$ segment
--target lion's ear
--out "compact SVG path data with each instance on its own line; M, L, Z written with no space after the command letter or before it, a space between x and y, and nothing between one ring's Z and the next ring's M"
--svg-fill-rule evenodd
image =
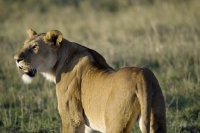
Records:
M37 34L34 30L30 29L28 30L27 31L27 32L30 38L34 36L34 35L38 35Z
M56 30L49 30L51 31L47 32L45 38L44 36L45 41L50 41L54 43L53 45L58 46L59 46L62 41L63 37L62 33L60 31Z

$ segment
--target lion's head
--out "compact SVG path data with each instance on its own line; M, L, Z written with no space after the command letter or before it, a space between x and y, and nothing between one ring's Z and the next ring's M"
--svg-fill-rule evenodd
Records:
M62 34L61 32L56 30L52 30L46 33L37 34L36 32L31 29L30 29L27 31L29 35L29 39L27 39L24 43L23 47L14 57L16 61L17 67L23 71L24 73L22 77L23 81L26 83L31 83L32 80L35 76L37 72L46 73L47 73L51 72L57 61L57 53L56 53L59 46L62 41Z

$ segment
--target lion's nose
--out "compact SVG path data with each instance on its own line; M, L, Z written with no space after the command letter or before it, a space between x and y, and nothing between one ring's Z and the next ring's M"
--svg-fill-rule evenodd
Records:
M23 58L19 58L16 54L14 57L14 58L18 63L23 60Z
M17 61L18 63L24 59L21 58L19 59L17 59Z

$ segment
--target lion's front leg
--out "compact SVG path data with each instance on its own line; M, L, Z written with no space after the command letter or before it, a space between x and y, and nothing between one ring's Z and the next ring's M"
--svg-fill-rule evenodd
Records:
M58 107L62 122L62 132L65 133L83 133L84 131L84 120L82 114L82 108L79 100L71 96L71 98L66 101L67 102L61 101L59 99L58 103Z
M62 88L57 88L56 91L58 102L58 109L61 117L62 123L62 129L63 133L83 133L84 131L84 124L83 111L81 102L80 93L76 86L75 82L71 82L71 84L72 85L68 86L67 90L65 90Z

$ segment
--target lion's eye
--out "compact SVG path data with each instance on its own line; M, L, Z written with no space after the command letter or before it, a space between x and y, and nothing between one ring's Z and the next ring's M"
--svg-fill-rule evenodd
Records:
M30 48L32 49L36 49L38 47L35 45Z

